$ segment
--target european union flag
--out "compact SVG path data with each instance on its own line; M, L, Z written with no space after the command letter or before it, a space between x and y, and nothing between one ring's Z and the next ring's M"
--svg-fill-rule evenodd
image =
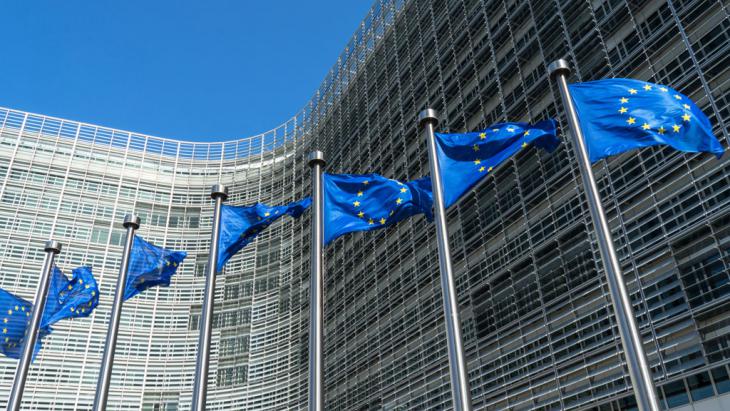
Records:
M130 255L128 273L124 297L125 301L143 291L154 286L169 286L171 278L176 272L179 266L187 256L187 252L170 250L156 246L135 235L133 240L133 244Z
M375 174L356 175L346 174L325 174L323 175L324 187L324 245L328 244L341 235L352 232L373 230L389 226L408 217L423 213L429 220L433 220L432 209L433 202L430 178L424 178L404 183Z
M453 205L463 194L476 185L479 180L491 172L495 168L518 151L532 145L542 148L549 152L554 151L559 144L556 131L557 127L555 120L550 119L536 123L532 125L520 122L495 124L482 131L450 134L444 133L435 133L437 154L441 176L443 183L443 192L445 207Z
M591 162L636 148L664 144L681 151L714 153L719 159L725 151L712 132L712 127L709 120L696 105L686 96L669 87L632 79L615 78L568 85L569 87L584 136Z
M89 316L98 304L99 294L98 286L92 274L91 267L85 266L79 267L72 270L72 280L68 279L59 268L54 266L50 283L47 300L40 326L42 328L48 327L58 321L66 318L83 317Z
M297 219L311 204L311 197L282 206L269 206L260 203L250 206L234 206L222 205L221 210L221 228L219 238L219 243L217 271L221 271L229 259L254 239L258 234L283 215L289 215Z
M51 326L62 319L89 316L98 304L98 288L90 267L80 267L73 270L71 281L64 275L61 270L53 266L46 303L39 327L39 334L34 351L34 357L41 348L41 339L52 332ZM0 289L0 317L2 321L2 336L0 342L0 351L8 357L18 359L22 353L23 342L28 332L32 307L31 303L4 290Z
M32 307L31 303L0 288L0 318L2 318L2 334L0 342L0 350L5 356L16 359L19 359L22 354L23 342L27 334L27 329L29 326ZM41 345L41 337L50 333L50 326L40 330L40 334L35 347L35 352L39 352Z

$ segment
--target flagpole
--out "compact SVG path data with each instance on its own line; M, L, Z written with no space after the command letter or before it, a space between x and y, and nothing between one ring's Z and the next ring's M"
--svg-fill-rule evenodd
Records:
M56 254L60 253L62 246L58 241L52 240L48 240L45 244L44 249L46 253L32 309L31 320L21 356L16 371L14 382L8 404L8 411L19 411L29 368L38 336L38 332L44 310L46 303L47 295L50 284L50 278Z
M309 411L324 411L324 398L323 377L324 373L323 352L323 286L322 263L323 233L323 198L322 175L325 164L324 156L321 151L314 151L310 153L308 163L312 170L312 209L311 232L310 281L310 321L309 344Z
M222 204L228 197L228 188L221 184L217 184L212 187L210 196L215 201L211 239L210 252L206 269L206 278L203 307L199 323L200 328L192 407L192 411L203 411L206 407L206 402L211 341L214 303L216 272L217 267L220 226L220 216Z
M96 411L101 411L105 410L111 381L113 364L124 296L126 289L126 285L131 251L135 232L140 227L140 217L133 214L127 214L123 221L123 227L127 230L115 292L107 334L97 386L93 408Z
M567 77L570 71L567 61L561 59L549 64L548 71L557 83L570 127L573 146L577 156L586 196L594 226L603 263L606 273L612 303L620 334L625 357L639 411L660 411L659 403L650 369L628 291L626 287L608 223L602 205L576 111L568 86Z
M452 395L454 411L470 411L472 407L471 396L462 338L457 295L451 262L441 176L439 170L434 130L438 123L438 113L432 109L426 109L419 114L418 123L424 130L424 135L427 143L434 202L434 212L436 227L443 303L446 325Z

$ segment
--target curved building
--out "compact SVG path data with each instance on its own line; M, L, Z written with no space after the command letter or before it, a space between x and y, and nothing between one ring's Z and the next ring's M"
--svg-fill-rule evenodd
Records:
M260 135L221 143L188 143L0 108L0 287L31 299L38 280L43 241L51 237L65 244L57 262L64 269L91 264L104 294L93 317L60 322L31 369L23 407L35 410L91 409L121 251L123 214L133 211L144 217L140 233L154 243L190 253L170 287L149 290L124 304L109 405L114 410L188 410L190 404L212 211L209 187L219 181L231 187L229 204L285 203L310 195L307 153L315 148L325 151L328 172L377 173L402 180L427 174L427 154L416 125L417 112L429 106L442 112L441 130L470 131L505 119L529 121L561 116L556 89L546 76L549 62L566 57L574 68L573 82L608 77L633 77L671 85L692 98L708 115L721 142L726 146L730 120L730 8L721 0L570 0L377 0L306 108L278 128ZM633 399L598 253L572 150L565 144L551 155L530 148L509 160L447 212L472 394L476 410L631 409ZM730 391L730 162L707 155L692 155L658 147L626 153L594 166L661 398L665 406L719 409ZM387 229L344 236L325 249L325 382L327 410L443 410L451 406L448 368L434 227L419 216ZM230 262L217 283L208 409L283 410L307 408L307 381L309 216L280 219ZM1 358L0 396L7 397L16 361Z

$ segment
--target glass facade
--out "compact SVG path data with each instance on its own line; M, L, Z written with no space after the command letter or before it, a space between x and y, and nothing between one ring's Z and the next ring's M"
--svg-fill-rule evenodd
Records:
M441 111L443 131L465 131L503 120L532 121L561 116L555 86L547 78L547 64L561 57L571 61L573 82L620 75L668 84L694 99L711 119L716 134L726 147L730 119L730 9L723 0L568 0L377 0L306 108L278 128L257 136L212 144L180 142L0 108L0 286L30 299L37 283L44 239L52 237L65 245L57 260L63 269L92 264L103 294L95 316L59 323L30 371L23 407L39 411L91 408L123 240L122 215L133 210L144 218L139 234L159 245L190 253L170 288L151 289L124 305L109 405L114 410L187 410L190 403L212 211L209 187L220 180L231 188L229 204L286 203L310 194L307 153L316 147L325 152L328 172L377 173L403 180L427 175L427 154L416 125L417 112L429 106ZM471 384L475 408L492 410L631 409L632 398L599 256L572 151L566 144L551 155L530 148L506 162L447 212ZM662 401L670 408L730 392L730 165L728 161L656 147L624 154L594 167ZM341 237L325 250L325 373L327 410L438 410L450 408L450 391L434 227L419 216L384 230ZM208 409L304 409L307 401L307 380L309 216L296 220L282 218L230 262L218 282ZM0 396L7 397L16 361L0 358Z

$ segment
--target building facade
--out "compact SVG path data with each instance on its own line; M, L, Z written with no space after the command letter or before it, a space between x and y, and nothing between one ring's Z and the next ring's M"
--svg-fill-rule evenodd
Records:
M91 318L60 322L31 369L23 406L37 411L91 408L123 240L122 217L132 210L142 216L141 235L159 245L189 252L170 288L151 289L124 304L109 404L115 410L189 410L212 213L209 186L220 181L231 188L228 204L283 204L310 194L307 153L316 148L325 152L328 172L377 173L404 181L428 174L427 151L416 126L416 114L427 106L441 111L441 131L473 130L501 121L534 121L555 116L565 124L546 65L560 57L570 60L573 81L627 76L670 85L692 98L711 119L716 134L727 147L730 122L730 8L723 0L527 0L377 0L306 108L282 125L261 135L219 143L188 143L0 108L0 287L31 299L39 277L43 241L51 237L64 243L57 264L66 271L81 264L92 265L102 291L100 306ZM633 400L599 255L572 150L565 144L552 155L528 148L506 162L449 210L448 218L471 387L476 410L631 409ZM730 386L730 162L656 147L628 153L597 164L595 170L662 401L667 408L726 402ZM384 230L343 236L325 249L325 377L327 410L443 410L452 406L434 227L419 216ZM304 409L307 402L309 216L280 219L230 262L217 282L209 409ZM16 362L0 358L0 396L8 395Z

